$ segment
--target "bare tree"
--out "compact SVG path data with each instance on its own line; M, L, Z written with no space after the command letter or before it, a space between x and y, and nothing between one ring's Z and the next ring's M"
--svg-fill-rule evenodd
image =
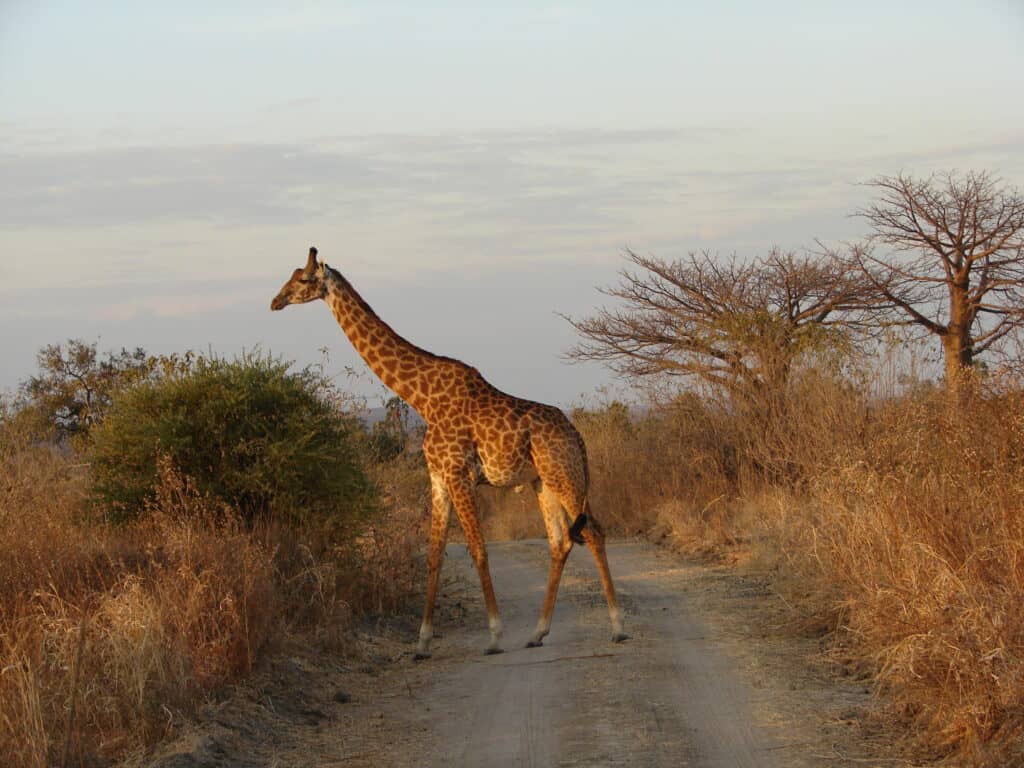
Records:
M595 316L584 319L567 318L584 339L567 353L570 359L603 361L620 374L633 377L657 374L692 377L728 393L739 405L752 406L767 419L778 409L794 366L804 355L834 347L859 320L863 309L875 293L853 266L836 258L801 255L774 249L766 256L746 261L735 258L719 260L704 252L671 262L627 251L626 257L637 270L623 269L619 285L601 291L622 303L619 307L601 309Z
M857 213L873 227L867 245L853 248L853 263L883 296L894 322L917 327L940 338L943 346L947 387L953 395L961 394L964 372L971 369L979 355L992 348L1024 322L1024 197L989 173L972 171L962 175L951 171L920 180L905 174L878 177L868 184L879 192L878 201ZM877 245L891 249L884 255L877 255Z

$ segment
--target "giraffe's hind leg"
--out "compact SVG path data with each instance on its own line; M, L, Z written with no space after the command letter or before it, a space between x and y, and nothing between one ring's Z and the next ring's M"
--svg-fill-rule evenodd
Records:
M549 634L553 612L562 573L565 563L572 548L572 542L569 537L566 522L566 514L556 494L539 479L534 482L534 487L542 513L547 533L551 556L551 562L545 598L536 630L528 642L526 647L537 647L543 645L543 638Z
M428 576L424 611L417 648L414 659L421 660L430 657L430 644L433 637L432 620L440 578L452 504L451 499L443 481L438 475L431 473L432 512L428 551Z
M610 572L606 554L604 533L600 526L590 515L587 526L581 532L592 553L596 563L607 602L612 626L612 641L621 642L630 638L624 631L614 586Z

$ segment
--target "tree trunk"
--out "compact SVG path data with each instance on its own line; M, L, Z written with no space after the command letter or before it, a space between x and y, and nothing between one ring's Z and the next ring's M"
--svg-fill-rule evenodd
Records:
M949 396L951 410L958 411L966 404L972 385L973 356L970 335L960 328L950 327L949 332L942 337L944 355L946 388Z
M970 373L973 366L973 347L971 333L974 317L968 301L969 285L969 274L964 271L956 275L956 280L948 284L950 305L949 323L942 338L944 352L946 384L950 402L950 408L958 413L966 404L972 384Z

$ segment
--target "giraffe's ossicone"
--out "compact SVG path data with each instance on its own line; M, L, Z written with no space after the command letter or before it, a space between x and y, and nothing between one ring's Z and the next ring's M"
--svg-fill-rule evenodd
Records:
M626 640L607 560L604 533L588 502L588 470L584 441L564 413L557 408L505 394L488 383L475 368L460 361L426 352L397 334L371 308L341 274L317 259L317 248L310 248L305 268L296 269L271 303L272 310L320 299L326 302L355 349L379 378L422 416L427 425L423 448L431 480L432 509L426 599L416 658L427 658L433 633L433 613L452 508L460 521L481 582L488 613L491 638L486 653L499 653L502 627L474 501L474 486L484 483L496 486L531 484L537 495L548 537L551 561L547 590L537 627L527 646L539 646L548 633L562 570L575 539L585 541L594 555L609 608L614 641Z

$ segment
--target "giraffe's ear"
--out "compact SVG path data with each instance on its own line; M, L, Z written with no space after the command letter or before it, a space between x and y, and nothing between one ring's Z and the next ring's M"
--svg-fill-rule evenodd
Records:
M308 259L304 272L309 275L313 274L317 266L317 256L318 252L316 247L310 247Z

